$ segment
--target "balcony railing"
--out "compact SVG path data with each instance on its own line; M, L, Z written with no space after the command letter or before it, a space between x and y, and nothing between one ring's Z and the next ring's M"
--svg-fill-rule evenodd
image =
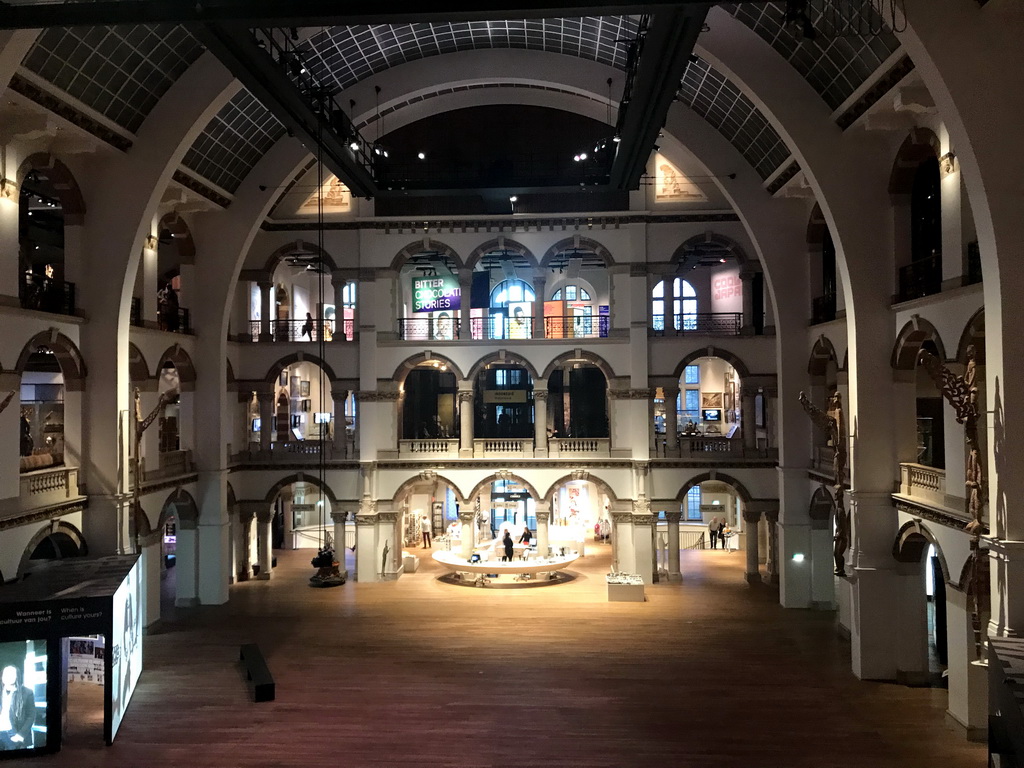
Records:
M552 438L548 440L549 450L549 456L553 458L557 457L572 458L606 458L610 456L610 438Z
M190 318L190 309L178 307L174 308L164 307L158 314L158 327L162 330L177 333L188 334L192 333Z
M350 318L339 322L336 318L325 319L314 318L312 324L300 319L274 320L269 323L270 342L319 342L321 338L325 341L334 341L353 340L354 321ZM249 329L249 337L252 342L261 342L262 320L250 320ZM340 337L337 333L339 327L344 331Z
M731 438L723 436L699 436L685 435L679 437L680 457L701 458L740 457L744 456L744 444L742 438Z
M835 320L837 312L837 303L835 294L827 294L823 296L815 297L812 301L812 324L828 322Z
M935 505L945 507L949 506L950 499L946 494L946 487L945 470L914 463L900 463L900 494ZM964 512L962 505L953 511Z
M474 458L532 458L534 454L534 440L524 438L485 438L483 439L474 439Z
M421 317L413 317L411 318L399 318L398 323L398 332L400 340L409 340L424 341L428 340L447 341L458 339L461 327L460 319L456 317L443 318Z
M459 440L450 438L439 438L437 439L404 439L399 441L399 458L412 460L423 459L444 459L459 458Z
M303 463L315 460L322 454L327 461L334 458L334 448L331 441L309 440L277 442L272 443L269 450L261 450L258 443L253 443L249 451L236 457L236 459L278 463Z
M651 335L656 336L696 334L697 335L728 336L736 336L740 334L742 327L742 313L735 312L731 313L695 313L676 315L672 318L672 327L665 331L664 316L654 316L651 325Z
M20 509L24 511L38 509L59 504L81 496L79 485L79 469L72 467L58 467L27 472L20 475Z
M611 318L607 315L572 315L570 316L544 316L544 330L546 338L608 338Z
M25 283L22 289L21 304L22 308L64 315L75 315L76 292L74 283L57 280L33 273L25 273Z
M901 302L936 294L941 291L941 261L940 256L934 255L928 258L913 262L899 269L899 292L896 300Z

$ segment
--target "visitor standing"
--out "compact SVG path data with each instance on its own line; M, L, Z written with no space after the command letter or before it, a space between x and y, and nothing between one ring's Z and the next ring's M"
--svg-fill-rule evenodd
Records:
M504 546L504 555L503 560L511 562L513 558L514 548L514 541L508 529L505 529L502 542Z
M721 525L718 518L714 517L710 521L708 526L711 549L716 549L718 544L720 527Z
M420 523L422 538L422 546L429 549L432 545L431 537L432 529L430 518L425 514L421 519Z

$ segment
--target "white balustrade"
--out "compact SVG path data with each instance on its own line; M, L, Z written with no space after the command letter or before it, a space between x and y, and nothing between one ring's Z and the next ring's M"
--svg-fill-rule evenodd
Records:
M946 494L945 470L912 463L901 463L900 468L901 475L900 494L941 506L948 506L948 500ZM958 513L963 509L956 509Z
M74 467L57 467L44 469L20 474L20 494L19 507L22 511L39 509L63 503L81 496L78 479L80 470Z
M554 457L587 457L606 458L610 456L610 438L549 438L549 456Z
M412 460L421 459L458 458L459 442L458 438L436 438L432 439L399 440L399 458Z
M488 458L492 457L503 458L532 458L534 454L534 443L532 439L508 438L487 438L483 439L474 439L474 458Z

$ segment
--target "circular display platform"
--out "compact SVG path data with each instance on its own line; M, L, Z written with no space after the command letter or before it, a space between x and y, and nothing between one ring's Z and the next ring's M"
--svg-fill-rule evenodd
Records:
M545 586L550 586L570 582L574 577L562 571L579 558L578 553L552 558L522 560L469 562L454 552L440 551L432 554L434 560L449 569L449 573L439 579L445 583L468 586L496 588L515 588Z

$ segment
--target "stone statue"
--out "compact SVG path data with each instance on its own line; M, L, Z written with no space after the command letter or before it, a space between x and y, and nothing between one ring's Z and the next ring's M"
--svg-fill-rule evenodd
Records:
M835 576L845 576L845 553L850 545L850 533L849 516L845 509L844 496L845 481L848 458L848 444L846 426L841 394L838 390L830 397L828 411L823 411L812 404L802 390L799 395L799 401L816 426L827 434L834 449L833 465L836 530L834 536L834 544Z
M943 396L954 409L957 422L964 425L967 452L965 474L965 495L967 502L967 512L971 519L964 528L975 540L985 532L982 520L982 508L984 495L983 470L978 432L979 409L978 405L977 356L975 347L971 344L966 351L967 363L964 375L960 376L953 373L933 355L925 350L920 351L918 359L933 380Z

